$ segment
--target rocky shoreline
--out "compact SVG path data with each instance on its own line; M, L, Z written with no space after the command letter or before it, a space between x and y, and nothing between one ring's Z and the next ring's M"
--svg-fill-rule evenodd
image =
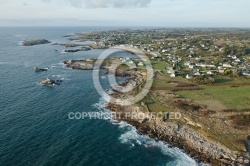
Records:
M143 103L139 104L130 105L125 107L120 105L122 103L122 99L128 97L129 95L133 95L134 92L125 94L114 91L111 95L115 98L120 98L120 100L110 103L107 106L108 109L114 112L123 112L123 116L121 117L117 118L117 120L124 121L136 127L139 133L139 134L148 135L149 137L167 142L173 146L182 149L192 157L197 159L202 162L210 164L213 166L234 165L238 165L249 166L250 156L248 152L242 152L234 151L215 141L207 135L205 133L197 131L193 128L187 124L194 124L192 122L185 124L180 124L173 121L165 121L161 118L152 117L154 110L147 110L146 108L147 112L142 111L146 107ZM129 80L124 85L128 84L132 80L136 86L140 85L147 80L147 77L143 71L132 70L128 70L124 68L120 69L118 68L116 71L116 76L130 76ZM73 69L88 70L94 70L94 63L98 63L98 60L94 59L86 59L84 60L67 60L63 63L68 67ZM138 118L125 118L123 117L127 112L135 114L145 114L146 118L142 119ZM106 70L110 69L109 63L116 59L108 59L105 63L105 65L101 65L101 68ZM168 97L173 99L175 102L178 97L171 93ZM202 106L194 105L201 110L205 110ZM178 104L189 104L183 101ZM201 127L200 125L195 123L194 127L195 126ZM194 106L191 102L189 106Z
M249 166L250 155L248 153L244 153L240 154L239 152L233 151L222 145L198 133L193 129L187 126L183 126L176 124L172 122L164 122L159 119L150 118L150 113L147 114L149 118L143 119L133 119L121 117L120 121L124 121L136 127L139 133L143 135L147 135L152 138L170 143L172 146L180 148L185 150L190 156L195 158L204 163L212 164L212 166L235 165L242 165ZM114 112L129 112L136 109L138 114L145 114L137 110L140 110L138 106L130 106L125 108L120 106L109 103L107 107L110 110Z
M205 133L196 131L196 130L188 125L189 123L185 124L181 124L174 121L167 121L163 118L158 118L153 115L154 110L149 110L143 102L135 104L128 106L122 106L118 104L114 104L114 102L110 102L107 106L108 109L114 112L121 112L124 114L120 117L116 117L117 120L124 121L136 127L139 133L140 134L147 135L152 138L170 143L171 145L185 150L191 157L195 158L204 163L212 164L210 165L214 166L233 165L237 165L250 166L250 154L246 152L242 152L234 151L217 142L210 138ZM129 94L122 94L115 92L111 95L115 98L122 98L131 95ZM172 98L175 102L179 97L170 92L168 98ZM202 125L192 122L193 126L202 127ZM129 115L126 113L130 113L130 115L135 115L131 118L126 116L124 119L124 115ZM140 114L144 114L143 119L140 118ZM204 109L201 105L199 108ZM198 108L198 104L194 106ZM147 111L145 113L145 106ZM187 121L189 119L184 117ZM138 78L138 76L135 77ZM141 83L137 82L139 84ZM191 105L193 104L189 103Z

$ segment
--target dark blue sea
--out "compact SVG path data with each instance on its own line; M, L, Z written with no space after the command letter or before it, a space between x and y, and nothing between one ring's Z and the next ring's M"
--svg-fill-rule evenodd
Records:
M65 68L62 61L68 59L79 59L97 57L105 50L93 50L85 52L70 53L66 54L62 52L66 47L50 44L31 46L20 46L20 42L24 40L35 39L45 39L49 40L53 43L64 43L69 41L62 36L70 33L112 29L113 28L81 27L70 28L68 27L41 27L33 28L29 27L11 28L5 28L0 28L0 142L0 166L102 166L100 165L109 166L113 165L120 166L146 166L160 166L165 165L169 166L198 165L196 161L177 148L170 148L167 143L156 141L145 136L138 134L135 128L122 122L117 122L108 118L102 119L92 119L70 120L67 115L71 112L95 112L104 110L105 103L95 89L92 78L92 71L87 71L73 70ZM62 84L58 86L46 87L39 84L38 82L47 77L63 80ZM35 73L34 66L49 68L48 72ZM103 76L102 81L108 90L109 85Z

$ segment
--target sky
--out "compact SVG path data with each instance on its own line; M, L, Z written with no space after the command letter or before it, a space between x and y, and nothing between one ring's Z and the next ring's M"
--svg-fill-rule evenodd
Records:
M250 0L0 0L0 26L152 26L157 27L161 26L166 27L250 27L250 11L249 13Z

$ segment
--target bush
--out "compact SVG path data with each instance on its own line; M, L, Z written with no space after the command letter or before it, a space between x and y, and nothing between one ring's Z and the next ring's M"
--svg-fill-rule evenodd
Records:
M197 76L191 79L191 81L199 84L213 84L214 83L214 79L208 76L204 75L199 75L201 76Z
M224 75L230 75L232 73L231 69L227 69L224 71Z

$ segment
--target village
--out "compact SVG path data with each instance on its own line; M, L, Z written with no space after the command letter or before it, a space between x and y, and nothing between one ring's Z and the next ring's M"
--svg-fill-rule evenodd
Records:
M117 47L131 47L143 51L152 61L165 62L167 66L160 72L169 74L169 77L178 77L178 76L195 81L194 77L198 77L198 83L214 83L216 76L237 77L250 77L250 44L249 40L250 34L250 30L240 29L159 29L131 30L127 29L125 30L120 30L100 32L99 31L85 34L79 34L75 37L70 38L70 40L91 40L96 42L94 47L100 48ZM122 62L126 62L130 64L135 64L131 59L123 59ZM136 62L136 66L140 67L144 66L143 62ZM208 81L202 81L202 79L210 80Z

